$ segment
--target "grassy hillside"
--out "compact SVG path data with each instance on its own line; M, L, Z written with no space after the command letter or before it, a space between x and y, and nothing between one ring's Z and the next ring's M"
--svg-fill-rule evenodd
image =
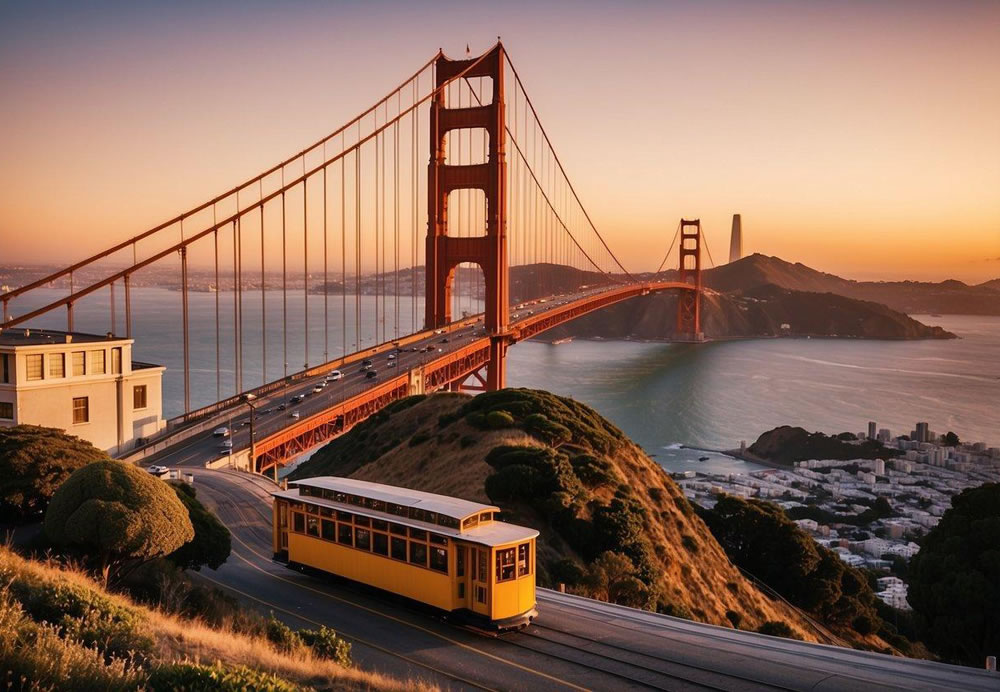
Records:
M792 609L765 596L739 573L668 475L627 437L590 408L572 400L536 390L510 389L470 397L453 393L404 399L323 448L294 472L292 479L321 475L344 475L501 505L508 520L539 528L539 582L545 586L564 581L572 591L726 626L735 621L743 629L757 629L768 622L784 622L802 639L815 640L818 634Z
M138 605L121 596L109 593L82 573L50 563L27 560L4 548L0 548L0 682L9 690L63 690L109 692L120 690L270 690L277 692L308 690L413 689L417 686L345 667L325 656L323 630L310 646L274 620L269 631L253 637L230 629L211 628L201 622L178 618Z

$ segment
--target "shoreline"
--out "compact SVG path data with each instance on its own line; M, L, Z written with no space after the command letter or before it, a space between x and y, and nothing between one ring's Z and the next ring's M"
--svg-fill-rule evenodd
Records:
M757 457L747 452L742 452L738 449L730 450L724 450L704 448L692 445L680 444L680 448L695 451L719 454L738 460L759 465L777 469L789 469L794 467L775 462Z

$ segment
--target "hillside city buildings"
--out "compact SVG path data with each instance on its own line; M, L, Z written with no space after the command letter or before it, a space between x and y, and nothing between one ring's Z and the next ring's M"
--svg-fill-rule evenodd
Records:
M810 514L817 518L799 518L796 523L822 545L834 551L848 565L888 571L896 560L908 561L920 550L915 540L935 526L950 505L951 497L966 489L990 482L1000 482L1000 449L981 442L948 446L922 421L909 436L892 437L888 429L875 430L875 423L869 423L867 433L858 434L859 442L867 438L877 439L890 449L899 450L902 455L885 459L811 460L796 462L793 467L769 469L745 474L707 474L689 470L673 475L689 500L705 507L713 507L718 496L724 494L772 501L793 514ZM880 579L878 597L893 607L906 609L906 584L896 576ZM872 508L877 498L885 498L891 507L891 516L876 516ZM809 511L793 511L797 508L809 508Z
M71 332L22 328L0 329L0 427L28 424L57 428L79 437L112 454L117 454L133 448L140 439L149 437L163 428L161 382L165 367L131 360L133 339Z

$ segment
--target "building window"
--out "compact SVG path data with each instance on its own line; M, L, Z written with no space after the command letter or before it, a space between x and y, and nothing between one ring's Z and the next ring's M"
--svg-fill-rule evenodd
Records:
M28 354L26 357L26 376L27 380L39 380L43 379L43 354Z
M13 402L0 402L0 419L7 419L12 420L14 416L13 409Z
M86 375L86 361L85 352L81 351L72 352L72 376L82 376Z
M496 580L498 583L512 580L515 578L515 548L510 548L496 551Z
M106 374L106 351L102 350L96 350L91 352L91 358L92 374Z
M49 354L49 376L55 378L61 378L65 377L65 354L61 353Z
M147 406L147 385L137 385L133 387L133 409L145 409Z
M78 424L89 423L89 397L76 397L72 399L73 407L73 423Z
M122 347L114 347L111 352L112 356L112 374L122 374Z
M8 354L0 354L0 382L5 383L10 383L10 359Z
M528 575L530 572L530 543L519 544L517 551L518 551L517 565L519 577Z

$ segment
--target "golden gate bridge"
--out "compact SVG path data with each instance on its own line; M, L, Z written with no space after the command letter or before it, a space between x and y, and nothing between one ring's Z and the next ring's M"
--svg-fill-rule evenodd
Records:
M314 144L231 189L171 219L107 249L2 295L3 331L63 310L68 332L75 331L74 305L107 289L112 332L122 323L127 338L133 337L133 278L151 266L178 260L184 411L148 449L165 450L250 398L279 390L293 382L464 327L481 325L473 337L345 395L320 412L248 441L248 466L258 472L273 469L346 430L391 403L409 395L442 390L494 390L505 386L508 347L587 313L627 299L667 290L679 291L675 330L681 340L700 341L701 248L703 241L699 220L681 220L658 271L638 278L626 270L595 225L574 188L501 42L477 58L450 60L441 51L371 107ZM216 374L216 402L191 409L191 321L189 315L189 268L198 264L211 268L215 290L215 364L198 363ZM305 333L309 334L310 301L323 300L323 355L311 354L305 338L303 368L290 371L288 344L289 292L300 265ZM260 330L261 385L249 388L243 383L249 333ZM282 372L267 372L267 320L282 320ZM268 273L280 256L281 314L267 310ZM38 292L56 282L68 283L67 295L39 305ZM231 312L233 344L222 344L219 325L222 313ZM370 345L362 343L362 320L374 317L375 331ZM235 374L231 395L223 391L221 371L231 366ZM374 293L374 315L366 315L361 295ZM512 306L538 300L545 309L512 311ZM330 323L330 305L339 301L340 326ZM424 327L400 333L407 301L410 325ZM220 295L223 284L232 289L231 306ZM677 271L666 268L677 245ZM418 315L417 295L424 295L423 316ZM250 302L260 306L245 319ZM107 269L112 260L125 268Z

